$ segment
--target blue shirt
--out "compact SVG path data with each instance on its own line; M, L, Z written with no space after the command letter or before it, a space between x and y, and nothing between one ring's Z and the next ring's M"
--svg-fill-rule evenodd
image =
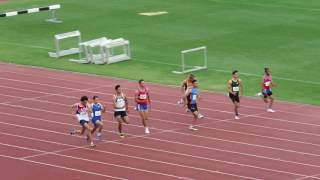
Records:
M195 88L193 87L190 94L191 101L190 104L196 104L197 102L197 100L199 92L198 88Z
M91 114L93 119L101 119L101 116L103 108L102 104L98 103L92 103L91 106L92 110L92 114Z

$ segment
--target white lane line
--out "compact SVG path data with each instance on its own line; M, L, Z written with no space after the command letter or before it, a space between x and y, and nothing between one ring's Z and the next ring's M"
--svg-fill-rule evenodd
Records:
M25 159L18 158L10 156L0 154L0 157L11 159L27 162L35 164L37 164L52 167L65 170L73 171L82 173L92 175L108 178L112 179L121 180L128 180L128 179L112 176L107 175L103 174L97 173L86 171L81 170L73 168L69 168L64 166L62 166L46 163Z
M293 175L300 176L306 176L302 174L301 174L278 170L265 168L249 165L233 162L226 161L222 160L207 158L185 154L162 150L158 149L157 151L159 152L163 152L174 155L178 155L195 158L203 160L208 160L216 162L225 163L232 165L240 166L242 167L246 167L263 170L280 173ZM136 159L145 160L153 162L162 163L170 165L178 165L176 164L168 163L166 162L149 159L136 156L133 156L122 154L106 151L94 149L91 150L94 151L109 154L116 155L124 157L132 158ZM43 153L36 155L23 157L22 159L27 159L29 158L51 154L59 155L60 156L73 158L78 159L77 157L58 154L55 153L72 150L72 148L69 149L64 149L52 152L40 151ZM22 138L29 139L36 141L38 141L50 143L58 143L53 141L48 141L35 138L29 138L21 136L8 134L9 133L1 133L0 131L0 134L4 134ZM193 167L182 165L181 164L177 166L186 168L190 168L202 171L210 172L211 173L219 173L216 171L214 171L201 168ZM223 174L235 176L235 174L223 173L225 172L218 171ZM12 146L15 147L20 147L24 149L29 149L24 147L18 146ZM127 145L122 143L112 142L118 144L125 145ZM101 162L89 160L92 162L101 163ZM84 147L78 147L76 146L77 150ZM242 177L244 176L240 176L236 175L236 177ZM89 161L86 159L81 159L79 160L84 160ZM67 146L69 144L63 144ZM133 147L137 147L139 146L135 146ZM146 148L149 149L151 148ZM249 177L244 177L247 178Z
M46 86L52 86L49 84L42 83L38 83L27 81L19 80L7 78L1 78L4 80L16 81L19 82L36 84ZM312 117L312 115L298 113L287 111L282 110L278 110L278 112L283 112L291 114L296 114L296 115ZM219 104L230 105L230 103L216 101L204 100L202 101L212 103ZM153 92L152 90L153 94L157 94L167 96L172 96L176 98L179 96L178 94L174 95L169 94L165 94L154 91ZM241 105L244 107L262 110L266 110L263 108L259 108L251 106L249 106ZM210 111L218 111L211 108L200 107L202 109ZM80 90L68 87L62 86L57 86L60 88L65 88L75 90L82 91ZM165 103L172 105L177 105L174 103L172 103L160 101L156 101L154 102ZM108 87L113 88L113 87L109 85L104 85L106 86L98 87L97 87L93 89L98 89L104 87ZM135 90L136 89L128 88L124 87L123 89L131 90ZM301 108L299 107L305 106L305 104L301 104L301 106L297 106L296 108ZM75 83L75 81L69 81L65 79L62 80L70 82ZM97 92L100 94L111 94L109 93ZM61 78L52 78L50 79L61 80ZM233 112L224 111L227 113L231 113ZM53 87L58 87L54 85ZM17 74L20 74L18 73L14 72ZM89 84L87 85L91 85L93 84ZM13 73L12 71L11 73ZM36 77L35 75L34 77ZM48 78L50 78L49 76ZM222 110L221 112L223 112ZM85 82L84 83L85 85Z
M285 77L279 77L275 76L272 78L276 79L294 82L297 82L305 84L316 85L320 85L320 83L316 81L303 80L287 78ZM134 58L132 58L136 61L137 61L154 64L170 65L171 66L179 67L181 66L180 64L168 63L148 59ZM0 42L0 43L5 44L13 45L18 46L30 48L34 48L51 50L53 49L51 48L39 46L27 45L21 43L11 42ZM209 72L210 71L213 71L225 73L230 73L230 70L221 69L217 69L213 67L208 67ZM241 72L242 75L256 77L261 77L261 75L255 74L253 73Z
M224 150L225 149L212 148L204 146L194 145L183 143L176 141L172 141L155 138L150 137L146 136L140 136L140 138L144 138L153 140L161 142L173 143L176 144L183 145L187 146L200 148L213 150L230 153L241 155L249 156L254 157L265 159L273 160L278 161L300 165L314 167L320 168L320 166L302 163L291 161L286 160L282 160L278 158L272 158L264 156L253 155L253 154L242 153L234 151ZM59 134L66 136L68 135L65 133L43 129L26 126L19 125L15 124L9 123L0 122L2 124L30 129L46 132L54 133ZM62 149L64 150L59 150L58 152L69 150L70 149ZM156 151L159 151L168 152L160 149L159 149ZM149 148L143 147L139 147L145 149L151 149ZM114 141L110 143L119 143L115 141ZM137 136L135 135L129 134L129 135L133 136ZM111 131L107 131L109 132L116 133L112 131ZM164 132L160 132L159 134L163 133ZM104 141L107 143L108 143L108 141ZM227 162L229 161L225 161L223 162ZM234 162L230 162L228 163L232 163ZM244 165L242 166L246 166L248 165ZM256 168L260 168L262 167L258 167ZM56 122L51 122L54 123ZM126 145L128 144L123 144Z

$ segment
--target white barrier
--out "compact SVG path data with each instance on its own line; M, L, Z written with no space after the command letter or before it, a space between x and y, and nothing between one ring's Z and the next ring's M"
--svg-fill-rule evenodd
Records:
M117 38L119 39L112 40L102 45L102 47L104 51L105 58L105 62L108 64L114 63L126 60L128 60L131 58L130 43L129 41L122 38ZM121 53L119 54L115 54L115 48L121 48Z
M114 63L126 60L129 60L131 57L130 49L130 45L129 41L122 38L114 39L108 39L105 37L101 37L103 38L100 38L84 42L83 42L79 44L80 48L80 52L79 52L81 58L77 60L73 59L69 60L71 61L81 63L86 63L103 64L107 63L108 64ZM121 48L121 52L119 53L118 53L114 50L117 48Z
M56 52L48 52L49 56L51 57L58 58L64 56L75 54L79 53L81 56L80 51L79 44L81 44L81 34L78 30L76 31L68 32L66 33L58 34L54 36L55 46ZM73 47L66 49L61 49L61 44L63 40L69 39L71 38L75 38L77 39L77 43ZM81 57L80 58L81 60Z
M62 21L57 18L55 12L57 10L61 8L61 6L60 4L56 4L54 5L50 5L45 7L33 8L17 11L13 11L2 13L0 13L0 17L8 17L15 16L19 15L26 14L36 13L44 11L49 11L51 12L51 16L49 20L48 18L46 21L54 23L61 23Z
M181 51L181 71L172 71L173 73L178 74L183 74L192 72L196 71L203 70L207 69L207 47L205 46L201 46L201 47L185 50ZM201 62L201 65L197 66L193 66L187 65L185 58L186 54L191 53L196 51L203 51L203 65Z

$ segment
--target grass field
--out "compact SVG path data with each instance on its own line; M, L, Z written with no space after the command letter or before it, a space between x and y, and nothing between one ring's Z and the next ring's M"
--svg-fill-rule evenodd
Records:
M14 0L0 4L0 11L5 11L57 3L61 3L63 7L58 13L64 22L60 24L51 24L44 21L49 15L48 13L40 13L0 19L0 57L1 61L60 69L133 79L144 77L147 81L169 84L178 85L185 76L172 74L171 71L179 69L179 51L203 45L208 46L209 56L209 70L196 73L201 82L201 87L206 90L224 92L226 82L230 77L231 70L237 69L241 72L245 87L245 95L252 96L261 89L259 84L264 66L268 66L273 70L274 79L278 85L274 90L276 99L320 105L320 83L317 78L320 68L320 26L319 22L320 14L320 1L316 0L202 0L170 0L166 1L152 0L38 0ZM47 52L53 48L53 35L78 29L82 32L84 41L103 36L111 38L123 37L130 40L132 47L133 60L108 66L104 65L84 65L67 62L69 58L53 59L48 57ZM141 16L137 13L149 11L168 11L169 14L151 17Z

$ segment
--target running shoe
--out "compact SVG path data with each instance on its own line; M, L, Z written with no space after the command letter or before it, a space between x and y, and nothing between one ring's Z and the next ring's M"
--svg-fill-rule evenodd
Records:
M204 115L203 115L199 113L198 116L199 120L200 119L204 118Z
M96 146L92 141L90 144L90 147L96 147Z
M125 134L124 133L120 133L120 138L125 138Z
M198 129L191 125L190 124L189 129L193 131L197 131Z
M145 130L145 134L150 134L150 131L148 127L146 127Z
M273 113L276 112L276 111L270 108L269 109L268 107L267 112Z
M96 138L96 139L101 141L102 139L102 134L101 133L97 133Z
M70 135L75 135L76 133L76 129L71 129L70 131Z

